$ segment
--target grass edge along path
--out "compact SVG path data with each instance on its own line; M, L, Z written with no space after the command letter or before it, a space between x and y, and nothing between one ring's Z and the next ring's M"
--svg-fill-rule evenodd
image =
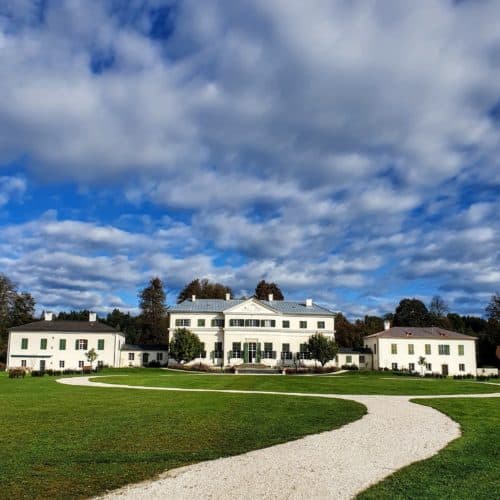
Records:
M357 496L358 500L377 500L381 498L434 500L439 499L463 499L468 498L485 499L497 498L500 491L500 447L500 397L434 399L430 398L426 399L416 399L411 401L438 410L460 424L462 436L452 442L435 456L408 466L396 472L389 477L364 491Z
M103 377L110 374L109 378L99 378L99 381L111 384L120 384L156 387L173 387L191 389L247 390L325 394L394 395L416 396L423 395L484 394L500 392L500 386L467 380L439 379L394 376L385 372L371 372L347 373L335 376L236 375L210 374L149 369L131 369L109 370L102 373Z
M12 380L1 374L0 385L2 400L0 407L0 476L2 480L2 496L12 499L29 498L85 498L153 477L167 469L226 456L236 455L340 427L361 417L367 412L363 404L339 399L332 399L203 393L176 393L156 391L134 391L116 388L109 390L97 387L77 387L58 384L52 377L18 379Z

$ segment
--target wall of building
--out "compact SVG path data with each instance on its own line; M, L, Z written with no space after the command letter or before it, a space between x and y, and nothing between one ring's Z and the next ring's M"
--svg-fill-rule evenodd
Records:
M119 333L104 333L46 332L28 332L16 331L10 333L9 338L7 365L9 368L22 366L22 360L26 361L26 368L33 370L40 370L40 360L45 360L45 369L61 370L68 369L78 369L81 361L86 366L90 365L85 355L90 349L94 348L98 356L94 363L95 367L99 361L103 364L115 367L119 366L120 354L120 346L125 343L125 337ZM87 349L75 349L75 339L87 339ZM60 339L66 339L66 350L60 350ZM98 350L98 339L104 339L104 350ZM28 339L28 349L22 349L22 338ZM41 349L41 339L47 339L47 349ZM60 367L60 362L64 362L64 367Z
M119 367L140 367L145 366L144 359L144 354L148 354L148 363L152 361L159 361L162 365L167 363L168 356L166 351L151 350L146 351L142 350L125 350L120 352L120 356ZM129 358L133 357L133 359Z
M377 338L375 339L365 339L365 344L375 352L374 344L376 343L377 355L374 354L374 369L385 368L392 369L392 364L397 363L398 369L409 369L411 363L415 364L415 371L421 372L421 367L417 364L421 356L425 357L426 363L431 365L430 370L427 366L423 372L438 373L442 373L442 365L448 365L448 371L449 375L460 374L476 374L476 365L475 340L453 340L444 338L440 339L425 339L411 338L403 339ZM439 354L439 345L450 345L450 355ZM425 354L425 344L431 345L431 354ZM396 344L397 348L397 354L392 354L391 344ZM459 345L464 345L464 354L459 356ZM412 343L414 347L414 354L409 354L409 346ZM465 371L460 371L459 364L465 364Z

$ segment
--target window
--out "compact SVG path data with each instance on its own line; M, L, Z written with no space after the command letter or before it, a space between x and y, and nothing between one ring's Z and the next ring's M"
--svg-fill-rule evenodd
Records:
M431 371L432 369L432 364L430 363L426 363L426 365L425 366L427 371Z
M128 360L130 361L134 361L135 357L135 353L130 352L128 355Z
M248 319L246 320L245 321L245 327L259 327L260 325L260 320L256 319Z
M458 354L459 356L463 356L464 354L464 345L458 345Z
M64 368L65 366L65 361L61 360L59 362L59 368Z
M245 325L245 321L242 319L230 319L230 326L233 327L244 327Z
M377 354L377 346L376 342L373 346L373 353L376 354Z
M410 355L414 355L414 344L408 344L408 354Z
M214 345L214 357L217 358L223 358L223 351L222 342L215 342Z
M299 324L299 328L302 329L307 329L307 321L300 321Z
M301 343L299 349L300 347L299 358L302 359L310 359L310 353L308 352L308 348L307 343Z
M439 355L449 355L450 353L450 346L448 345L438 345L438 351Z
M40 349L42 350L46 350L47 348L47 340L46 338L42 338L41 340L40 338Z
M180 319L176 319L175 322L176 327L190 327L191 322L190 319L186 319L182 318Z
M323 321L318 321L317 324L317 328L320 329L325 329L325 322Z
M413 372L414 370L415 372L415 364L413 363L409 363L409 371Z
M28 339L26 338L22 338L21 341L21 349L25 350L28 349Z
M99 360L97 361L97 365L99 368L103 368L104 364L105 363L101 360Z
M392 363L392 370L398 370L398 364L396 363Z
M98 339L98 344L97 342L98 348L98 350L104 350L104 348L105 340L103 339Z
M365 361L365 357L364 355L360 355L359 357L359 361L360 365L362 362L364 365Z
M59 339L59 350L66 350L66 339Z
M204 359L205 358L206 358L205 342L204 344L202 341L201 346L201 350L200 357Z
M395 343L391 344L391 354L395 355L396 353L397 355L397 344L393 344Z
M261 327L275 327L276 323L275 320L261 320Z
M347 355L346 358L346 363L348 364L352 364L352 357L351 355Z
M461 363L459 365L459 371L464 372L465 370L465 364Z
M163 353L161 352L157 352L156 355L156 360L158 361L162 361L163 359Z
M26 367L27 365L27 364L26 360L21 360L21 367Z
M84 366L84 361L79 361L78 364L79 368L83 368Z
M75 344L75 349L78 350L87 350L88 346L88 340L86 339L76 339Z
M233 342L232 344L232 348L233 352L236 351L241 351L241 342Z
M425 354L427 355L431 355L431 345L429 344L425 344Z
M200 327L205 327L205 319L198 319L197 322L197 326Z
M288 320L283 320L282 325L283 328L290 328L290 321Z
M211 322L211 326L213 327L217 327L222 328L224 327L224 319L213 319Z
M268 342L264 343L264 351L265 351L269 352L273 350L273 344L271 343L266 343Z
M283 343L282 346L282 359L285 360L291 360L292 358L292 354L290 351L290 344L288 343Z

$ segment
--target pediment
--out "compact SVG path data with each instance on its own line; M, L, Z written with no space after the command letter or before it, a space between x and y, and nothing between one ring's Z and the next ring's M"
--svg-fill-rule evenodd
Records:
M252 298L247 300L230 308L225 310L224 313L227 314L275 314L278 312L276 310L262 303L256 299Z

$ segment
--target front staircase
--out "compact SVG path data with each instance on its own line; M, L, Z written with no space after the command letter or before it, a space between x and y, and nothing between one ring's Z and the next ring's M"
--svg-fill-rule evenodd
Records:
M281 374L281 370L276 368L270 367L264 364L260 363L243 363L235 367L235 373L240 374Z

